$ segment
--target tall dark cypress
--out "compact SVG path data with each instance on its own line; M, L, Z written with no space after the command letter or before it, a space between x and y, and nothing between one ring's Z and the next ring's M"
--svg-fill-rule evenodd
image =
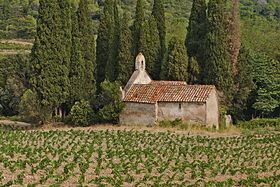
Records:
M157 23L157 28L159 32L160 44L160 60L159 58L161 65L163 62L165 51L165 43L166 31L165 20L165 16L163 2L162 0L154 0L153 8L152 10L152 14L154 17ZM160 74L160 69L157 71L159 71L158 75ZM160 65L159 67L161 67ZM158 78L160 77L156 77Z
M224 92L225 96L230 99L232 89L233 79L231 71L231 66L229 53L228 51L229 47L227 31L228 27L228 20L227 22L228 14L226 0L210 0L208 6L208 17L207 26L208 32L206 36L205 55L205 66L202 68L204 80L204 83L208 84L212 84L216 85L219 90Z
M133 52L135 57L137 56L140 51L139 52L140 38L140 34L143 27L145 21L145 17L144 10L143 0L137 0L136 10L135 14L135 18L133 26Z
M81 39L82 37L80 30L79 32L79 27L77 14L74 10L74 13L72 13L72 38L71 59L69 72L70 86L71 86L70 93L70 98L69 100L71 104L82 99L86 99L87 91L84 86L87 82L86 77L87 70L85 66L85 62L82 53Z
M141 30L140 35L139 48L139 52L142 52L146 59L146 64L147 70L152 77L154 79L155 79L160 75L159 71L161 64L160 62L159 64L160 52L160 44L159 33L157 29L157 26L155 18L153 16L149 16L151 17L146 21L145 22Z
M113 5L113 13L114 14L110 15L112 22L110 26L111 27L109 35L110 36L109 47L109 57L108 61L106 65L106 78L110 81L112 82L116 80L118 75L117 74L117 59L119 44L120 26L119 14L117 6L117 2L118 1L114 0Z
M109 59L110 55L110 43L112 40L112 35L114 28L112 27L113 21L112 16L114 12L112 4L113 4L112 0L107 0L105 2L103 11L101 15L101 18L99 26L98 33L96 48L96 63L97 67L96 68L96 72L95 77L96 75L96 80L97 92L100 93L100 84L105 80L106 76L106 71L107 63Z
M168 51L167 58L162 68L161 78L165 80L180 81L187 81L188 79L188 59L186 49L183 41L180 40L176 38L172 38L168 46Z
M122 84L124 86L126 84L133 72L134 66L134 61L132 51L132 35L131 31L129 27L129 16L127 12L125 12L121 22L119 43L118 58L117 56L118 64L118 76L117 80L119 80Z
M187 28L187 33L185 43L187 50L191 67L193 67L197 65L202 68L204 67L204 49L205 45L206 27L206 9L207 9L206 5L205 0L193 0L192 8L191 13L189 20L189 24ZM198 82L200 78L198 74L197 76L197 71L192 71L195 69L191 68L189 70L190 77L193 77L191 81L192 83ZM194 79L198 79L194 82Z
M90 16L89 8L89 4L88 0L81 0L79 4L78 10L77 13L78 15L79 31L81 35L81 51L86 70L85 77L87 81L86 82L84 86L84 88L86 95L86 99L88 100L92 99L94 95L96 90L95 87L95 80L94 73L96 66L95 55L95 38L93 26L93 23Z
M229 18L229 41L230 45L229 50L232 67L232 71L235 76L237 73L238 67L237 67L239 51L240 51L241 41L240 25L239 6L239 0L232 0L232 5Z
M232 104L230 108L230 111L233 116L234 120L243 120L249 117L249 120L251 116L246 116L246 112L248 115L248 99L255 87L253 80L252 69L253 71L252 64L252 58L249 50L247 49L243 46L240 50L238 58L238 61L236 65L237 74L234 77L234 86L233 99Z
M69 91L69 80L68 76L69 72L68 68L70 60L70 46L69 42L71 41L69 33L72 31L69 30L70 15L68 15L70 6L67 2L52 0L47 1L41 0L40 2L39 13L37 21L37 33L31 55L31 63L32 75L31 82L33 87L36 91L42 105L47 106L53 109L57 109L65 102L68 97Z

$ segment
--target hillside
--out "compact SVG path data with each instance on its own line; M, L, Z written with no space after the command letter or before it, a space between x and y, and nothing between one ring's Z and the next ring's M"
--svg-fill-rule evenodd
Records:
M274 0L270 1L266 0L240 0L240 12L242 24L242 43L254 50L266 53L274 58L279 59L280 53L278 42L275 38L280 38L280 33L278 31L280 24L280 5L279 0ZM0 11L0 38L10 39L15 38L33 39L36 32L36 19L38 12L39 0L32 0L28 1L20 0L0 0L0 7L2 11ZM192 2L191 0L164 0L167 32L167 41L174 35L184 39L186 34L186 28L188 24L188 18L190 13ZM91 4L90 8L92 16L96 26L95 29L95 33L97 31L100 14L102 7L102 0L91 0ZM121 13L126 10L130 11L132 18L134 13L136 0L119 0L119 8ZM152 0L146 0L145 4L146 12L146 16L150 15L152 4ZM0 46L0 50L12 50L9 48L15 48L1 42ZM79 0L70 0L76 5ZM27 46L22 46L25 51ZM14 50L18 50L19 45Z

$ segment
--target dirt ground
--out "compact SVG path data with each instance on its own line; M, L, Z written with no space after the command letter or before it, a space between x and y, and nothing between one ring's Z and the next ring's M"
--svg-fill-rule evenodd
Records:
M149 127L145 126L136 126L122 125L102 124L92 125L88 127L75 127L63 124L48 124L44 125L40 128L38 130L46 131L51 130L69 130L73 129L78 130L94 130L98 131L109 130L124 130L131 131L129 130L141 131L160 132L164 132L169 131L173 133L182 134L192 136L200 136L221 137L231 137L240 136L241 134L241 130L233 126L225 130L215 131L217 130L211 130L199 128L190 127L190 128L182 130L183 129L173 128L167 128L156 126Z
M32 125L28 123L15 121L7 120L0 120L0 124L5 125L11 125L21 127L27 127L32 126Z
M0 40L0 43L8 43L13 44L28 45L33 45L33 40L18 39L12 39L10 40Z

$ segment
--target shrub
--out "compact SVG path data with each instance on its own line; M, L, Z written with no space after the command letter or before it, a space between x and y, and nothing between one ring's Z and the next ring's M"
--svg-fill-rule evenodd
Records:
M125 106L121 99L121 95L120 84L119 82L115 82L103 81L101 85L101 93L98 97L97 101L98 101L95 105L98 111L98 122L105 123L118 123L119 119L119 115L124 107Z
M258 118L247 121L238 122L237 126L241 127L245 129L249 129L251 130L261 128L269 128L280 129L280 118Z
M178 118L174 119L176 120L164 120L159 122L159 126L162 127L179 127L183 125L183 123L182 119Z
M69 121L72 124L79 126L85 126L89 125L92 121L94 113L91 107L89 102L84 100L82 100L80 101L75 103L72 107L70 112Z
M50 116L50 109L41 107L41 106L37 97L36 93L34 92L30 89L26 90L21 98L21 100L19 106L19 113L23 120L29 122L37 122L41 121L43 122L47 121Z

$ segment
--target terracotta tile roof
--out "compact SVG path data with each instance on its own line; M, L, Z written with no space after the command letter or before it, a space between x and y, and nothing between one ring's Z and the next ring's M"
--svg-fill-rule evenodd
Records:
M184 81L153 81L149 84L161 84L176 85L186 85L188 84Z
M212 90L214 90L216 86L208 85L188 85L184 82L176 81L154 81L149 84L134 84L128 91L125 96L124 101L127 102L153 103L155 103L158 101L165 102L206 102Z

